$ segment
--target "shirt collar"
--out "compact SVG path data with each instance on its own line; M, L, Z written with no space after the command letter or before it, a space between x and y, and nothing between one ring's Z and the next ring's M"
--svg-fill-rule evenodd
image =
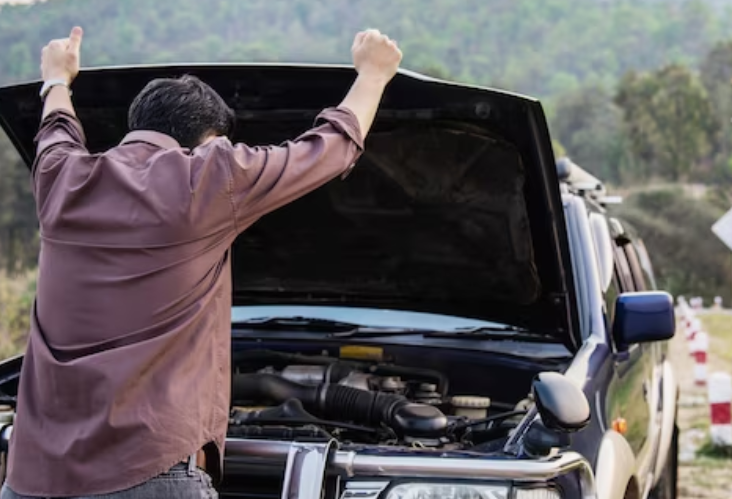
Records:
M150 130L136 130L128 133L121 142L121 144L126 144L136 142L144 142L158 147L164 149L175 149L181 147L177 141L170 136L159 132Z

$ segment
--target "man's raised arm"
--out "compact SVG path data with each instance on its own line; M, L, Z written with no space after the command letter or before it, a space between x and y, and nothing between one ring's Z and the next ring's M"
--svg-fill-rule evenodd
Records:
M250 147L244 144L233 145L232 162L232 202L237 229L241 230L261 216L288 203L317 188L350 169L363 151L363 142L371 127L386 86L396 73L402 56L395 42L375 29L356 34L352 48L353 59L358 76L342 102L336 107L324 110L318 117L314 128L280 146Z
M357 34L354 40L352 51L354 64L358 73L358 77L340 106L350 109L358 119L362 137L365 138L371 127L385 87L395 74L401 61L402 55L395 42L391 40L377 30L370 30Z
M82 127L78 120L70 98L70 85L79 72L80 50L83 33L81 27L74 27L71 32L69 38L53 40L42 49L41 71L44 84L40 96L44 101L41 123L36 139L36 156L32 169L36 186L41 180L41 173L45 179L47 185L56 177L51 173L59 171L69 154L76 152L86 153L85 138Z
M44 83L45 98L42 118L46 118L51 112L59 110L64 111L75 116L75 112L70 97L69 87L79 71L80 55L80 50L83 33L81 27L74 27L71 32L69 38L53 40L43 48L42 53L41 70Z

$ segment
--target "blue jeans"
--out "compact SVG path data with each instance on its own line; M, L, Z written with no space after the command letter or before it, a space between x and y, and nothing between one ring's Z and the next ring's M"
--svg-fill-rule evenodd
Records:
M174 466L168 471L144 483L126 490L97 496L76 497L72 499L218 499L218 492L214 489L210 476L195 465L195 460L191 460L187 463L181 463ZM52 499L47 498L23 496L15 493L5 484L0 492L0 499Z

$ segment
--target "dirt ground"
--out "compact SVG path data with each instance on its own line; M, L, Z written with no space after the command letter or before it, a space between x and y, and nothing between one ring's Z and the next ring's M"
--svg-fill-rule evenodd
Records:
M693 360L689 353L688 347L681 327L670 348L670 354L680 385L679 425L681 430L678 493L679 499L732 499L732 459L715 459L696 455L696 451L708 438L709 412L705 387L697 387L694 383ZM710 336L710 347L708 363L709 373L719 370L732 374L732 365L724 354L732 345L732 315L729 315L729 324L719 317L726 314L700 312L699 317L708 329Z

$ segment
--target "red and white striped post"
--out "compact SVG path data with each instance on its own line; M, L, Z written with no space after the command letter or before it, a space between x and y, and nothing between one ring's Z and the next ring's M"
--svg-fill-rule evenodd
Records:
M719 446L732 446L732 376L723 372L715 372L709 376L708 389L708 398L710 406L710 412L711 422L710 433L712 444Z
M708 341L708 335L703 330L697 333L692 341L692 354L695 360L694 373L695 384L698 386L704 386L707 382L707 363Z
M685 331L686 339L690 341L693 341L695 337L701 330L701 322L697 318L693 317L686 321L685 327Z
M698 318L693 318L690 322L688 329L686 330L686 334L687 344L690 356L694 356L699 351L699 347L697 347L696 340L699 335L704 332L702 328L702 325Z

